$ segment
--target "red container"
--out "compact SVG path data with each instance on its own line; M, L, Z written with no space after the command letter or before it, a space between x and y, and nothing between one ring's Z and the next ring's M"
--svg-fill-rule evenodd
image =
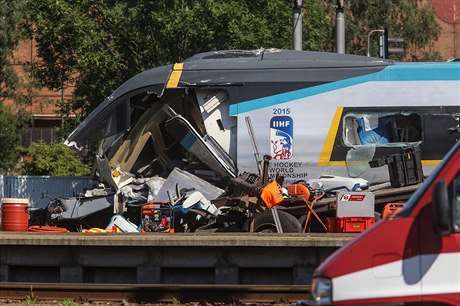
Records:
M326 224L327 232L333 233L337 233L338 231L337 224L337 220L338 218L331 217L327 217L326 220Z
M28 231L29 207L29 203L28 199L8 198L2 198L2 221L1 223L3 231Z
M328 232L343 233L358 233L362 232L367 229L376 222L374 217L343 217L341 218L327 218L327 226Z

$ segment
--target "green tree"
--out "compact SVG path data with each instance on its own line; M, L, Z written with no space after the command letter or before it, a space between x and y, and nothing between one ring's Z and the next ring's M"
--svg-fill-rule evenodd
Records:
M74 1L70 0L27 0L28 24L31 34L38 43L38 52L42 61L34 63L31 70L43 86L53 89L76 84L71 108L65 108L71 112L83 109L86 114L93 109L118 86L130 77L144 70L169 63L181 61L196 53L212 50L227 49L287 48L291 47L291 3L286 0L225 0L192 1L176 0L148 1L92 0ZM315 19L315 23L305 23L305 46L312 49L319 49L326 39L323 34L329 24L325 22L326 12L323 2L318 2L309 6L306 17Z
M53 89L75 85L73 98L65 107L66 111L85 116L116 88L130 77L142 71L168 63L179 62L196 53L205 51L229 49L292 48L292 6L290 0L150 0L136 1L114 0L25 0L28 17L27 27L38 44L38 52L42 61L34 63L30 70L43 86ZM439 33L439 28L434 21L434 13L429 5L423 5L421 0L391 0L385 1L363 0L347 0L346 5L347 53L366 55L367 35L370 30L387 26L392 35L406 38L409 59L424 59L421 53ZM304 1L303 46L304 50L334 51L335 1Z
M18 10L20 10L20 1L16 1L0 0L0 56L0 72L1 92L0 97L3 101L8 98L13 99L15 96L15 91L18 87L19 79L15 72L11 62L11 58L13 51L17 47L19 37L16 30L16 25L18 21Z
M23 168L24 175L39 175L62 176L80 176L89 175L91 172L91 168L74 155L74 151L63 144L59 143L54 143L48 144L41 142L34 142L26 151L31 158L31 162L26 162Z
M391 55L390 58L399 60L418 61L422 61L440 59L439 55L432 51L433 44L440 34L440 27L437 23L435 17L435 13L430 4L420 0L387 0L383 1L365 0L355 0L351 1L346 1L347 7L346 27L347 43L347 53L365 55L367 51L367 36L370 31L376 29L383 29L388 28L389 36L405 38L404 46L406 50L405 54ZM371 41L370 48L372 55L378 56L378 35L375 35Z
M0 103L0 144L1 142L0 151L0 168L2 172L7 173L13 170L15 164L18 156L19 135L16 131L16 126L18 125L18 121L16 116L13 111L9 108Z
M18 149L20 142L20 134L25 128L29 117L25 111L25 106L31 103L33 93L32 84L19 77L14 68L12 60L12 56L13 52L17 46L19 40L23 37L17 27L18 22L22 19L23 5L23 0L0 0L0 101L0 171L3 173L12 173L18 157ZM10 102L7 107L5 104L6 100Z

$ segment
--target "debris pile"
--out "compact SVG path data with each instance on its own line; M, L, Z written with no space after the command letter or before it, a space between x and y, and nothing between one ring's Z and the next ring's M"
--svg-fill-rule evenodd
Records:
M300 181L284 186L282 175L272 179L265 177L267 162L262 176L255 173L244 173L227 181L224 190L182 169L174 168L167 178L156 176L149 178L136 178L118 169L112 170L107 184L102 182L97 188L90 190L78 197L67 198L59 197L50 200L49 204L43 209L31 211L30 230L36 232L59 232L52 227L67 229L72 232L98 233L185 232L300 232L315 231L326 232L325 218L331 210L335 210L335 190L349 190L350 186L359 191L367 188L366 182L359 179L353 182L347 178L342 178L341 184L339 177L325 177L308 181ZM111 184L118 189L114 189L106 186ZM334 186L327 190L323 186Z

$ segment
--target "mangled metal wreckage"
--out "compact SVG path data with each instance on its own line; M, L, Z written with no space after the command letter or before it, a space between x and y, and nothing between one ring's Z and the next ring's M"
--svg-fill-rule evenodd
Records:
M262 212L266 206L259 200L264 187L278 175L281 187L283 176L290 184L300 180L308 189L308 197L292 191L293 200L285 196L283 206L294 206L278 213L288 231L299 231L311 215L324 227L318 216L304 204L324 194L323 183L328 180L338 186L350 183L341 179L336 184L334 175L355 177L348 190L366 189L369 181L376 181L389 174L384 170L370 167L368 162L398 151L406 145L420 145L425 157L434 162L456 141L456 133L444 133L444 127L458 126L458 92L451 82L458 82L458 68L450 63L445 65L399 64L384 60L358 56L329 53L273 50L251 51L220 51L198 54L179 64L164 66L143 72L126 81L97 107L68 137L65 144L81 148L91 142L100 141L96 159L96 174L103 187L90 191L78 201L63 201L49 209L53 220L60 225L69 222L83 226L103 226L114 223L114 217L129 219L133 228L156 231L172 228L178 231L215 230L250 230L273 229L274 220L269 211ZM443 105L434 106L431 97L437 92L443 92ZM257 140L268 156L263 168L258 153ZM325 179L306 184L308 168L308 178L317 178L324 173L329 174ZM253 119L255 133L250 132L245 118ZM449 82L437 82L432 77L446 77ZM390 123L379 126L383 119L391 118ZM427 173L434 163L423 165ZM433 139L440 142L438 147L430 144Z
M228 116L228 103L229 95L225 90L212 88L211 84L222 86L235 85L235 81L226 81L219 77L214 80L202 80L198 74L199 83L191 80L186 88L175 88L173 67L165 66L138 74L122 85L80 124L64 142L79 149L90 141L101 141L95 161L97 178L101 185L78 199L55 199L49 206L51 224L65 226L73 230L79 230L84 227L103 227L114 224L116 218L125 217L117 224L125 231L159 231L172 230L179 231L214 230L247 230L250 204L256 205L257 200L248 196L260 194L260 177L248 174L242 188L238 188L237 171L234 161L236 157L236 141L235 137L236 119ZM242 203L241 195L246 195L246 200ZM227 187L226 191L219 187Z
M175 82L177 67L165 66L138 74L122 85L83 121L71 134L65 143L80 149L90 142L100 141L95 163L96 176L101 185L78 198L57 198L48 205L49 224L68 227L71 231L94 227L108 228L115 224L125 231L195 231L200 230L223 231L246 231L253 216L258 215L253 230L276 230L272 213L264 212L265 205L258 200L264 183L260 174L244 173L237 177L236 161L236 118L229 116L229 95L236 101L247 99L253 94L238 89L241 85L250 83L239 75L224 78L217 73L211 80L209 74L192 73L187 81L183 72L180 79L188 85L179 88ZM300 231L300 222L290 214L279 212L284 231ZM234 56L255 56L258 52L233 52ZM210 55L220 57L220 53L210 53ZM257 81L250 85L257 89Z

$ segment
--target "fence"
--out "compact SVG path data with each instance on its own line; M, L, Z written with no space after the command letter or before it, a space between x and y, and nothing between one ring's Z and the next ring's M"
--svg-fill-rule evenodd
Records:
M29 198L30 206L36 208L41 208L45 207L49 200L45 195L49 195L51 197L57 197L55 196L66 197L75 196L88 190L94 188L95 182L90 177L52 176L6 176L0 175L0 198Z

